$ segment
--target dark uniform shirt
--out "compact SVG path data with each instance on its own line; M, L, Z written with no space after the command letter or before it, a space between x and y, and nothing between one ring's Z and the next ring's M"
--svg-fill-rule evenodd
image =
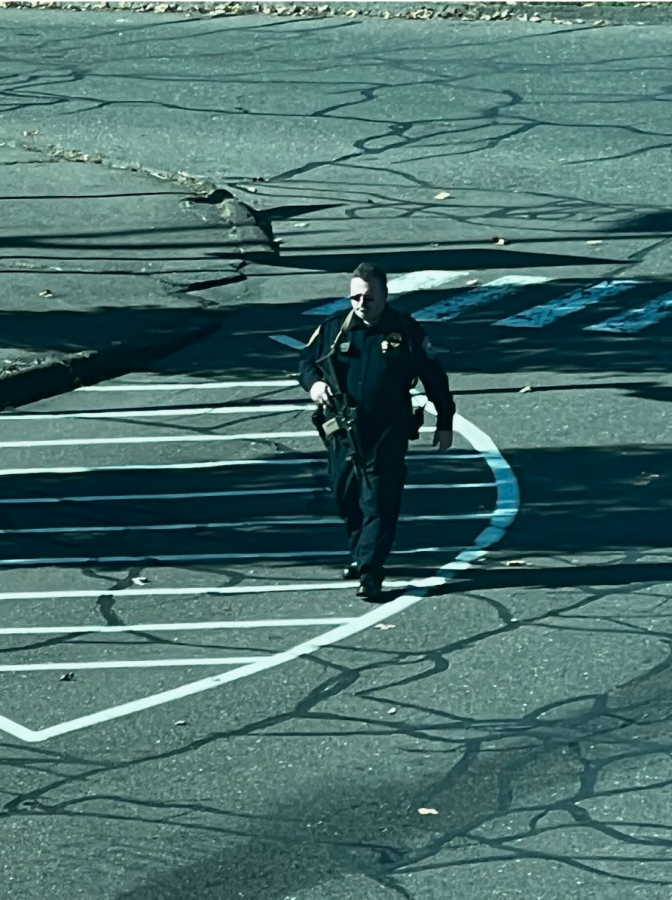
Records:
M436 409L438 430L451 430L455 408L446 373L437 360L422 327L409 315L387 306L376 325L366 325L354 315L347 329L342 331L332 358L339 388L350 404L358 408L364 442L389 429L408 425L412 412L410 390L418 378L422 383L428 397ZM316 381L324 381L334 390L333 373L328 364L320 363L320 359L330 352L347 316L342 312L327 318L314 335L304 353L300 365L299 382L308 392Z

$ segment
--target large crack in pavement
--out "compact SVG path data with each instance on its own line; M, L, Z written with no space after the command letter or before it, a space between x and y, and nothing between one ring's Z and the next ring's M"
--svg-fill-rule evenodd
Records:
M4 214L0 229L0 265L5 287L0 308L0 408L14 407L146 367L148 363L204 338L220 327L227 308L227 300L214 301L198 292L244 281L246 258L273 260L278 255L271 222L234 192L189 174L151 171L135 163L123 163L97 154L31 142L0 142L0 163L4 177Z

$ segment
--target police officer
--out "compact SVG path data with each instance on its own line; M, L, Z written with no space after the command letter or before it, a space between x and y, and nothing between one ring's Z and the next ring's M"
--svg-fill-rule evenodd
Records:
M327 447L329 483L348 533L351 563L343 573L344 579L360 579L358 595L373 600L381 595L384 563L393 545L406 472L405 459L409 439L417 437L418 423L413 411L410 390L419 378L438 415L434 444L444 453L452 445L452 421L455 408L447 378L421 326L409 315L389 307L386 272L371 263L361 263L354 271L350 284L351 312L333 314L314 332L300 363L299 381L318 408L318 427Z

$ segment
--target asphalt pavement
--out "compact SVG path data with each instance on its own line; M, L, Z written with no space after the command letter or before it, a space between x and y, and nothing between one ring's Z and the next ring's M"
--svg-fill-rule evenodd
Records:
M670 887L669 734L671 549L669 181L670 26L592 27L586 24L367 20L344 17L185 17L2 10L2 23L12 38L5 53L2 136L48 157L60 149L100 154L99 165L188 174L249 203L276 244L238 249L241 281L201 287L196 302L221 317L223 328L171 356L150 360L118 378L7 410L0 417L2 623L0 638L3 892L11 900L84 896L105 900L387 900L391 898L668 900ZM346 545L326 489L323 450L311 429L308 399L295 382L297 349L347 289L347 273L363 255L381 262L390 273L392 302L420 319L450 374L460 416L455 447L443 457L431 449L431 423L410 452L402 519L381 605L364 603L338 577Z

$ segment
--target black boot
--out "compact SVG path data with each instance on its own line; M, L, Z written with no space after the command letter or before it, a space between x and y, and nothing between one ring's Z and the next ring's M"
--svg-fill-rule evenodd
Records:
M341 573L342 580L356 580L359 576L359 571L357 563L351 562L348 567L343 569Z
M374 576L370 573L364 572L360 578L360 586L357 592L357 596L370 600L378 599L382 593L382 578Z

